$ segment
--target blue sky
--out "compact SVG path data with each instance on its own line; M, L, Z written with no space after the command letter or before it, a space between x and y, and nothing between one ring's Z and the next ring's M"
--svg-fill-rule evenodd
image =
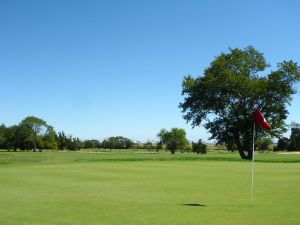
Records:
M59 131L63 130L83 139L95 138L100 140L110 136L121 135L137 140L156 139L156 135L161 128L181 127L187 130L189 140L196 140L200 138L206 140L209 136L203 127L192 129L190 124L186 124L178 107L182 99L181 92L181 84L184 74L201 75L203 71L215 57L230 47L244 48L250 44L263 53L274 70L278 62L291 59L300 63L300 53L299 48L300 26L299 1L174 1L66 1L29 1L0 0L0 73L1 95L0 123L10 125L18 123L26 116L33 115L45 120ZM290 108L290 114L287 122L294 120L300 122L300 95L296 94Z

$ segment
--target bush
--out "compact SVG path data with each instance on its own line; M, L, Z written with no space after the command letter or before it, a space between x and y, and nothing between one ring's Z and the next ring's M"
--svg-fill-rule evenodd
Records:
M192 148L193 152L199 154L199 153L204 154L208 153L207 152L207 145L204 144L200 138L199 141L195 143L196 142L192 142Z

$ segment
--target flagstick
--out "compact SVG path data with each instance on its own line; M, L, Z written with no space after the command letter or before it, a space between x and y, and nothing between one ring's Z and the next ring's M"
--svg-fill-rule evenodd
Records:
M251 183L251 187L250 202L250 207L253 207L253 196L254 180L254 156L255 140L255 124L254 122L253 131L253 142L252 157L252 170Z

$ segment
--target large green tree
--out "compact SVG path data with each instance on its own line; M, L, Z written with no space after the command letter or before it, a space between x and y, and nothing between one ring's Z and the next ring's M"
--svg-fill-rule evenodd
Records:
M159 138L161 143L165 145L167 150L170 150L173 155L177 149L183 149L187 146L188 142L187 138L186 137L186 133L184 129L178 128L173 128L169 131L165 129L161 129L159 133L157 135Z
M272 128L270 135L276 135L278 136L286 130L284 121L288 113L286 106L291 103L291 96L296 93L295 83L300 79L299 67L294 61L284 61L278 64L278 68L263 76L262 74L269 66L262 53L250 46L244 49L230 49L228 53L222 53L212 61L209 67L204 70L204 74L198 77L186 76L183 81L182 88L182 93L185 97L180 106L184 115L183 117L195 127L203 123L206 128L211 134L211 139L216 139L218 144L226 144L228 140L234 140L242 159L252 159L252 150L251 152L253 121L252 112L255 107L259 108L271 124ZM268 135L259 128L255 131L258 138L264 135Z
M22 150L26 150L33 149L35 152L37 148L40 151L46 147L49 148L57 148L56 139L56 135L54 130L53 127L49 126L45 121L39 118L33 116L29 116L22 120L18 126L15 133L15 145L14 149L19 148Z

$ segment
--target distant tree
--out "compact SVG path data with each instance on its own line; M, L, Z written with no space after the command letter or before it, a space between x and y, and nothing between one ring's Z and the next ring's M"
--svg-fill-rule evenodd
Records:
M69 138L69 144L68 149L70 150L77 151L75 150L80 150L82 146L82 144L79 138L75 138L70 135Z
M5 125L3 124L1 124L0 127L0 149L6 149L6 141L7 143L6 136L6 129L7 129Z
M57 135L53 127L49 125L48 126L48 127L44 135L43 140L43 144L45 149L58 149L57 136Z
M272 130L271 135L278 136L287 130L284 121L288 116L287 106L291 101L291 96L296 93L295 85L300 79L300 72L297 63L290 61L284 61L278 64L278 69L272 71L266 76L261 76L261 72L266 70L269 66L262 53L250 46L242 50L240 49L230 49L229 54L222 53L212 61L209 67L204 70L204 75L199 77L194 78L189 75L184 78L182 86L182 93L185 97L180 106L184 115L184 119L192 123L193 127L198 126L204 122L204 126L211 134L211 139L217 140L217 144L226 144L227 140L233 137L240 155L242 159L252 159L252 150L253 110L256 106L260 109L272 126ZM265 134L261 128L256 128L256 137L260 138Z
M110 144L107 139L106 139L102 141L101 146L102 148L106 149L110 149Z
M5 149L13 149L15 152L17 149L17 139L18 139L16 135L16 130L17 132L18 126L16 125L12 125L14 126L7 127L6 130L5 134L6 140L5 145Z
M79 138L76 138L71 135L67 135L62 131L63 132L59 132L57 137L58 149L63 150L79 150L81 149L83 144L82 143Z
M289 139L285 137L282 137L278 139L277 145L274 149L274 151L283 151L288 149L289 145Z
M270 147L273 143L271 139L269 138L263 138L259 140L256 143L258 150L266 151L271 150L271 147Z
M291 151L300 151L300 128L292 128L291 130L291 134L289 142L288 150Z
M18 127L16 131L16 135L18 140L18 144L20 148L20 149L25 150L33 149L35 152L37 148L40 152L44 147L44 141L43 143L44 136L48 131L49 133L49 129L52 129L45 121L39 118L33 116L29 116L22 120Z
M86 140L84 141L83 142L83 148L88 149L96 148L100 148L101 147L101 143L97 140Z
M192 142L192 146L193 152L199 154L199 153L204 154L208 153L207 152L207 145L203 143L204 142L200 139L199 138L198 142Z
M64 131L60 132L59 131L57 139L58 147L61 150L67 150L67 149L69 145L69 140L65 133L64 132Z
M19 124L17 127L15 134L14 150L15 149L19 148L21 150L28 150L33 148L33 144L30 142L29 141L31 135L32 137L32 130L30 127L25 124Z
M143 144L143 149L151 150L156 149L156 144L152 141L149 140Z
M186 133L184 129L178 128L173 128L169 131L168 131L165 129L161 129L157 136L159 137L161 143L165 145L166 145L166 149L171 151L172 154L174 154L176 150L180 149L184 149L188 143L188 141L186 137Z
M117 136L115 137L111 137L107 139L105 139L102 143L102 147L106 149L130 149L133 145L134 144L133 141L128 138L126 138L122 136Z

